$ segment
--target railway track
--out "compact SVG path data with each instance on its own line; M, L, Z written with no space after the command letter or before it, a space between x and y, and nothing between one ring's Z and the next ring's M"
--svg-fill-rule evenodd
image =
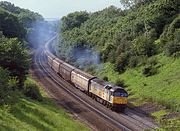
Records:
M83 93L79 90L73 87L72 85L65 81L56 74L48 65L46 61L47 61L44 54L42 50L40 51L39 49L35 55L35 60L34 60L39 69L45 74L45 76L52 80L56 85L59 85L55 88L59 89L63 89L67 94L71 95L74 99L78 100L81 104L97 114L100 117L106 120L106 124L112 124L112 125L117 128L112 128L112 130L120 130L131 131L133 130L138 131L147 129L154 130L158 127L152 123L129 111L124 114L114 112L100 104L101 103L96 102L85 94ZM51 91L51 96L55 98L55 97Z

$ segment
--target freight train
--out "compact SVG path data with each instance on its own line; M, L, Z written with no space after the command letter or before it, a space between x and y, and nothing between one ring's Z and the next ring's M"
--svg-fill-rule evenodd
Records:
M49 66L58 74L64 79L72 84L76 87L90 96L97 101L110 108L115 111L124 111L125 107L126 108L128 100L127 101L128 94L126 90L125 90L121 87L116 86L112 84L98 78L83 71L82 71L75 67L69 64L58 58L50 52L49 47L48 47L56 38L56 36L54 37L46 43L45 50L45 55L48 61Z

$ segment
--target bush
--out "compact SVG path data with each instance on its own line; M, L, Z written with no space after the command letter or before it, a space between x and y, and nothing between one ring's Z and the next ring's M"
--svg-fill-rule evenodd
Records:
M9 103L7 104L14 103L17 99L16 97L16 100L14 94L16 93L15 90L16 88L17 90L17 83L18 83L16 79L16 78L11 77L9 76L9 72L6 70L0 67L0 104L5 104Z
M177 57L180 55L178 55L179 53L177 52L180 52L180 34L179 36L180 32L180 15L178 15L172 22L170 25L165 28L165 30L161 36L160 39L161 46L163 47L163 50L167 56L173 56Z
M117 59L115 63L115 71L117 71L121 73L124 71L128 63L129 56L128 53L122 53Z
M137 66L139 62L139 57L137 56L131 56L129 60L128 65L130 68L133 68Z
M146 62L147 65L155 66L158 62L156 58L157 57L152 57L148 58L148 60Z
M32 99L40 101L42 100L42 97L40 93L38 85L33 81L31 79L27 79L25 82L24 87L24 92L25 96L26 96Z
M180 42L176 41L171 41L167 43L165 47L165 54L168 56L172 56L177 57L180 56L176 54L179 54L180 50Z
M150 66L145 66L142 71L142 74L146 76L146 77L154 75L157 73L157 69L153 66L149 65Z

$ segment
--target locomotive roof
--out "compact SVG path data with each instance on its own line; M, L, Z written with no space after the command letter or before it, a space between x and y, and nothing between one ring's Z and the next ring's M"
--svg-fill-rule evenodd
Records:
M114 87L109 90L113 92L119 90L125 90L121 87L117 86L112 86Z
M96 78L91 81L93 81L103 86L109 85L107 84L109 83L101 79L97 78Z
M97 83L103 86L104 88L108 86L109 87L111 87L110 91L115 92L113 91L122 90L123 89L124 90L122 87L116 86L114 84L110 83L98 78L93 79L92 81Z

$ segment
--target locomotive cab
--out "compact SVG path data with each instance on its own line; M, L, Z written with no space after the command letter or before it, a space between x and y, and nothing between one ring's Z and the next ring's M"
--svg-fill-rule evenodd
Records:
M111 89L112 93L111 100L112 98L112 109L115 110L120 111L124 111L125 107L126 108L128 100L127 101L128 94L123 88L119 87L114 87L114 89Z

